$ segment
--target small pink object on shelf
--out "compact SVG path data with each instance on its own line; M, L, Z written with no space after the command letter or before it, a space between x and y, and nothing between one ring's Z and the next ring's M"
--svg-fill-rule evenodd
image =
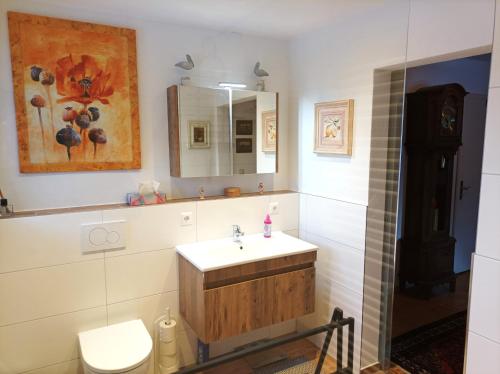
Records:
M271 228L272 222L269 214L267 214L265 219L264 222L264 237L266 238L270 238L271 236Z

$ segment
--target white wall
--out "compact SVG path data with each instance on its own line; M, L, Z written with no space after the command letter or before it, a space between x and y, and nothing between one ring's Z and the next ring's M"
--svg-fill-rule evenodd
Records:
M411 9L408 28L408 46L407 59L410 64L429 63L433 61L441 61L445 59L464 57L490 52L494 20L495 0L411 0Z
M0 364L0 374L10 374L23 372L80 374L77 332L141 317L151 333L154 321L168 305L179 323L178 333L181 364L194 363L196 349L196 337L187 324L180 319L178 305L178 278L175 245L227 236L231 236L231 225L238 222L246 233L262 232L262 223L270 202L279 202L279 214L273 216L273 229L298 235L299 194L292 193L219 200L177 203L143 207L39 216L0 220ZM80 253L80 224L122 219L128 221L128 242L125 250L85 254ZM250 341L284 334L295 330L295 319L212 344L212 354L219 354ZM193 226L181 226L181 212L193 212Z
M363 12L334 23L330 27L296 38L291 44L291 58L290 73L293 78L291 82L290 100L291 120L297 123L297 129L291 136L296 143L298 172L296 180L301 196L300 236L320 246L317 275L317 310L315 318L307 318L299 321L299 327L309 327L328 322L334 307L341 307L347 316L355 317L355 373L360 368L366 225L368 199L374 70L381 67L403 64L405 60L408 2L389 1L365 7ZM351 157L319 154L313 153L314 137L314 102L354 99L354 122L353 153Z
M344 227L352 235L346 243L344 231L338 233L336 224L359 226L366 222L366 209L371 203L368 199L370 160L373 114L381 112L379 108L373 108L374 70L378 68L402 68L406 61L413 65L490 52L493 21L494 1L413 0L409 1L388 1L364 6L364 12L335 22L329 27L296 38L291 42L290 63L291 88L290 95L290 123L297 123L297 130L290 132L290 168L291 185L301 193L301 236L321 245L323 261L318 261L319 296L318 319L301 320L300 325L309 326L325 321L333 306L340 306L357 319L356 333L360 334L361 320L368 323L371 333L370 340L362 343L374 349L370 356L371 361L364 360L363 365L374 363L377 358L378 342L378 319L374 314L377 309L367 309L368 315L361 315L363 300L363 290L352 286L364 278L366 232L352 227ZM347 99L355 99L353 155L349 157L317 155L313 153L314 135L314 102ZM356 335L355 364L359 367L360 335ZM365 278L365 289L380 280ZM311 203L316 207L313 215L308 216L304 211L309 212ZM338 262L349 265L336 268L331 264ZM323 221L332 223L323 229ZM296 157L292 149L298 150Z
M500 283L500 237L498 227L498 213L500 209L500 94L500 68L498 64L500 53L500 1L496 3L496 22L494 38L488 107L486 123L485 143L483 162L480 203L476 247L476 252L473 258L471 287L469 305L469 315L466 356L466 374L472 374L480 373L489 374L499 373L500 369L500 293L497 288Z
M195 196L200 185L204 185L207 194L221 194L224 185L240 185L244 191L256 191L259 182L263 181L267 190L288 188L287 140L288 66L288 50L286 41L246 36L235 33L206 30L134 19L125 9L115 15L100 13L99 9L91 8L85 10L82 2L78 10L30 0L2 0L0 4L0 78L2 83L0 90L0 186L18 210L25 210L119 202L123 202L127 192L136 190L138 182L153 178L159 180L168 197ZM142 171L122 171L23 175L18 172L17 143L6 11L9 10L135 28L137 36L140 117L141 121ZM194 85L215 85L220 81L242 81L254 86L257 82L252 72L253 66L258 59L272 75L267 81L267 89L280 93L281 122L280 151L280 174L272 175L193 179L186 180L170 178L169 173L166 88L172 84L178 84L182 75L190 75ZM197 66L192 73L181 72L172 66L190 52Z

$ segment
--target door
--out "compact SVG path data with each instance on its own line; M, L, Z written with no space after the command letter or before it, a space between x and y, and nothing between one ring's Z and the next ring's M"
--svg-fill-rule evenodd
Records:
M470 269L471 261L471 255L475 250L476 235L479 201L485 126L487 99L487 95L473 94L465 95L462 140L463 144L457 152L457 169L455 183L453 223L452 228L452 234L456 239L454 266L455 273L459 273Z

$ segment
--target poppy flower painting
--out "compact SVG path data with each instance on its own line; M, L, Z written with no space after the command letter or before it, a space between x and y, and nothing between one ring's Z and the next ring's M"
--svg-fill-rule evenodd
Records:
M119 169L137 169L141 167L139 118L138 113L136 53L135 31L130 29L10 12L8 16L19 150L20 171L24 173L106 170Z

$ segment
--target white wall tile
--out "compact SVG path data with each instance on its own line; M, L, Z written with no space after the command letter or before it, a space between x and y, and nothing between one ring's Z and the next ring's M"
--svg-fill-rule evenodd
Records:
M360 363L361 343L362 315L363 296L355 293L351 290L339 285L333 284L318 268L316 279L316 309L315 314L297 319L297 326L299 330L316 327L330 322L333 311L335 307L341 308L344 313L344 317L353 317L355 321L354 354L354 373L358 372ZM323 346L324 334L313 336L311 340L319 347ZM333 357L336 357L336 344L330 344L329 354ZM345 327L344 340L344 347L347 347L348 338L347 329ZM346 349L344 358L348 357Z
M0 327L0 374L9 374L22 372L55 364L75 359L79 357L78 341L77 334L82 331L104 326L106 325L106 307L101 307L42 319L23 323Z
M210 357L212 358L229 352L240 346L244 345L260 340L270 337L270 327L263 327L265 328L258 329L236 336L230 337L226 339L210 343Z
M81 360L77 359L75 360L67 361L65 362L36 369L24 373L26 374L55 374L53 373L62 374L83 374L83 368Z
M123 322L135 319L142 319L145 325L148 329L151 335L153 335L154 329L154 321L160 316L165 314L166 308L169 307L171 312L171 316L177 323L177 334L186 329L185 323L179 314L179 295L177 290L161 294L139 298L118 303L108 305L108 323L111 324Z
M137 252L172 248L179 244L183 244L196 241L196 203L192 202L186 203L177 203L121 209L107 210L103 211L103 220L126 220L128 223L128 240L126 249L106 252L106 257L128 254ZM181 212L192 212L193 224L189 226L181 226Z
M467 374L498 374L500 366L500 344L494 342L472 332L469 332L467 342L467 356L465 372Z
M500 174L500 94L500 88L490 88L488 96L488 101L485 134L485 140L483 158L483 173Z
M500 4L498 0L496 2L496 10L495 14L496 24L493 41L493 48L491 64L490 81L490 87L500 87L500 70L499 66L500 56L500 27L498 27L498 21L500 18Z
M0 298L1 302L0 313L0 326L69 312L101 306L106 304L104 269L104 260L94 260L65 265L61 265L18 272L0 274Z
M297 329L297 323L296 319L293 319L286 321L269 326L269 337L271 338L278 337L295 332Z
M273 230L280 231L297 230L299 226L299 195L296 193L288 193L290 194L269 195L269 203L277 202L279 205L279 213L271 216ZM263 218L260 220L263 221Z
M173 291L178 289L178 278L176 253L175 249L168 249L156 251L144 252L136 254L106 258L106 273L107 297L108 303L115 303L136 298Z
M191 365L196 363L197 345L197 339L195 333L190 329L181 332L178 336L178 351L179 363L180 367Z
M263 222L268 208L269 196L264 195L262 196L248 197L218 200L210 200L197 202L197 213L198 233L197 237L199 241L228 237L232 235L232 224L238 224L246 234L258 233L263 231Z
M284 233L291 236L298 238L299 238L299 230L288 230L290 231L285 231Z
M477 255L473 256L473 264L469 318L469 330L490 339L500 343L500 292L498 292L498 285L500 285L500 261L495 260Z
M316 235L307 233L305 240L314 244L319 247L316 266L328 280L328 282L342 285L347 288L360 295L363 293L364 267L364 257L362 253L352 248Z
M309 195L302 193L300 193L299 204L299 233L303 233L307 231L307 203Z
M331 199L313 196L308 196L306 216L307 224L307 232L364 251L365 245L366 219L366 207L361 205L354 204Z
M27 217L0 220L0 273L59 264L102 258L102 253L82 255L80 251L80 224L101 222L101 211L94 212L88 212Z
M478 222L476 249L477 254L493 258L500 260L500 231L498 228L498 217L500 210L500 175L493 175L483 174L481 184L480 204Z

